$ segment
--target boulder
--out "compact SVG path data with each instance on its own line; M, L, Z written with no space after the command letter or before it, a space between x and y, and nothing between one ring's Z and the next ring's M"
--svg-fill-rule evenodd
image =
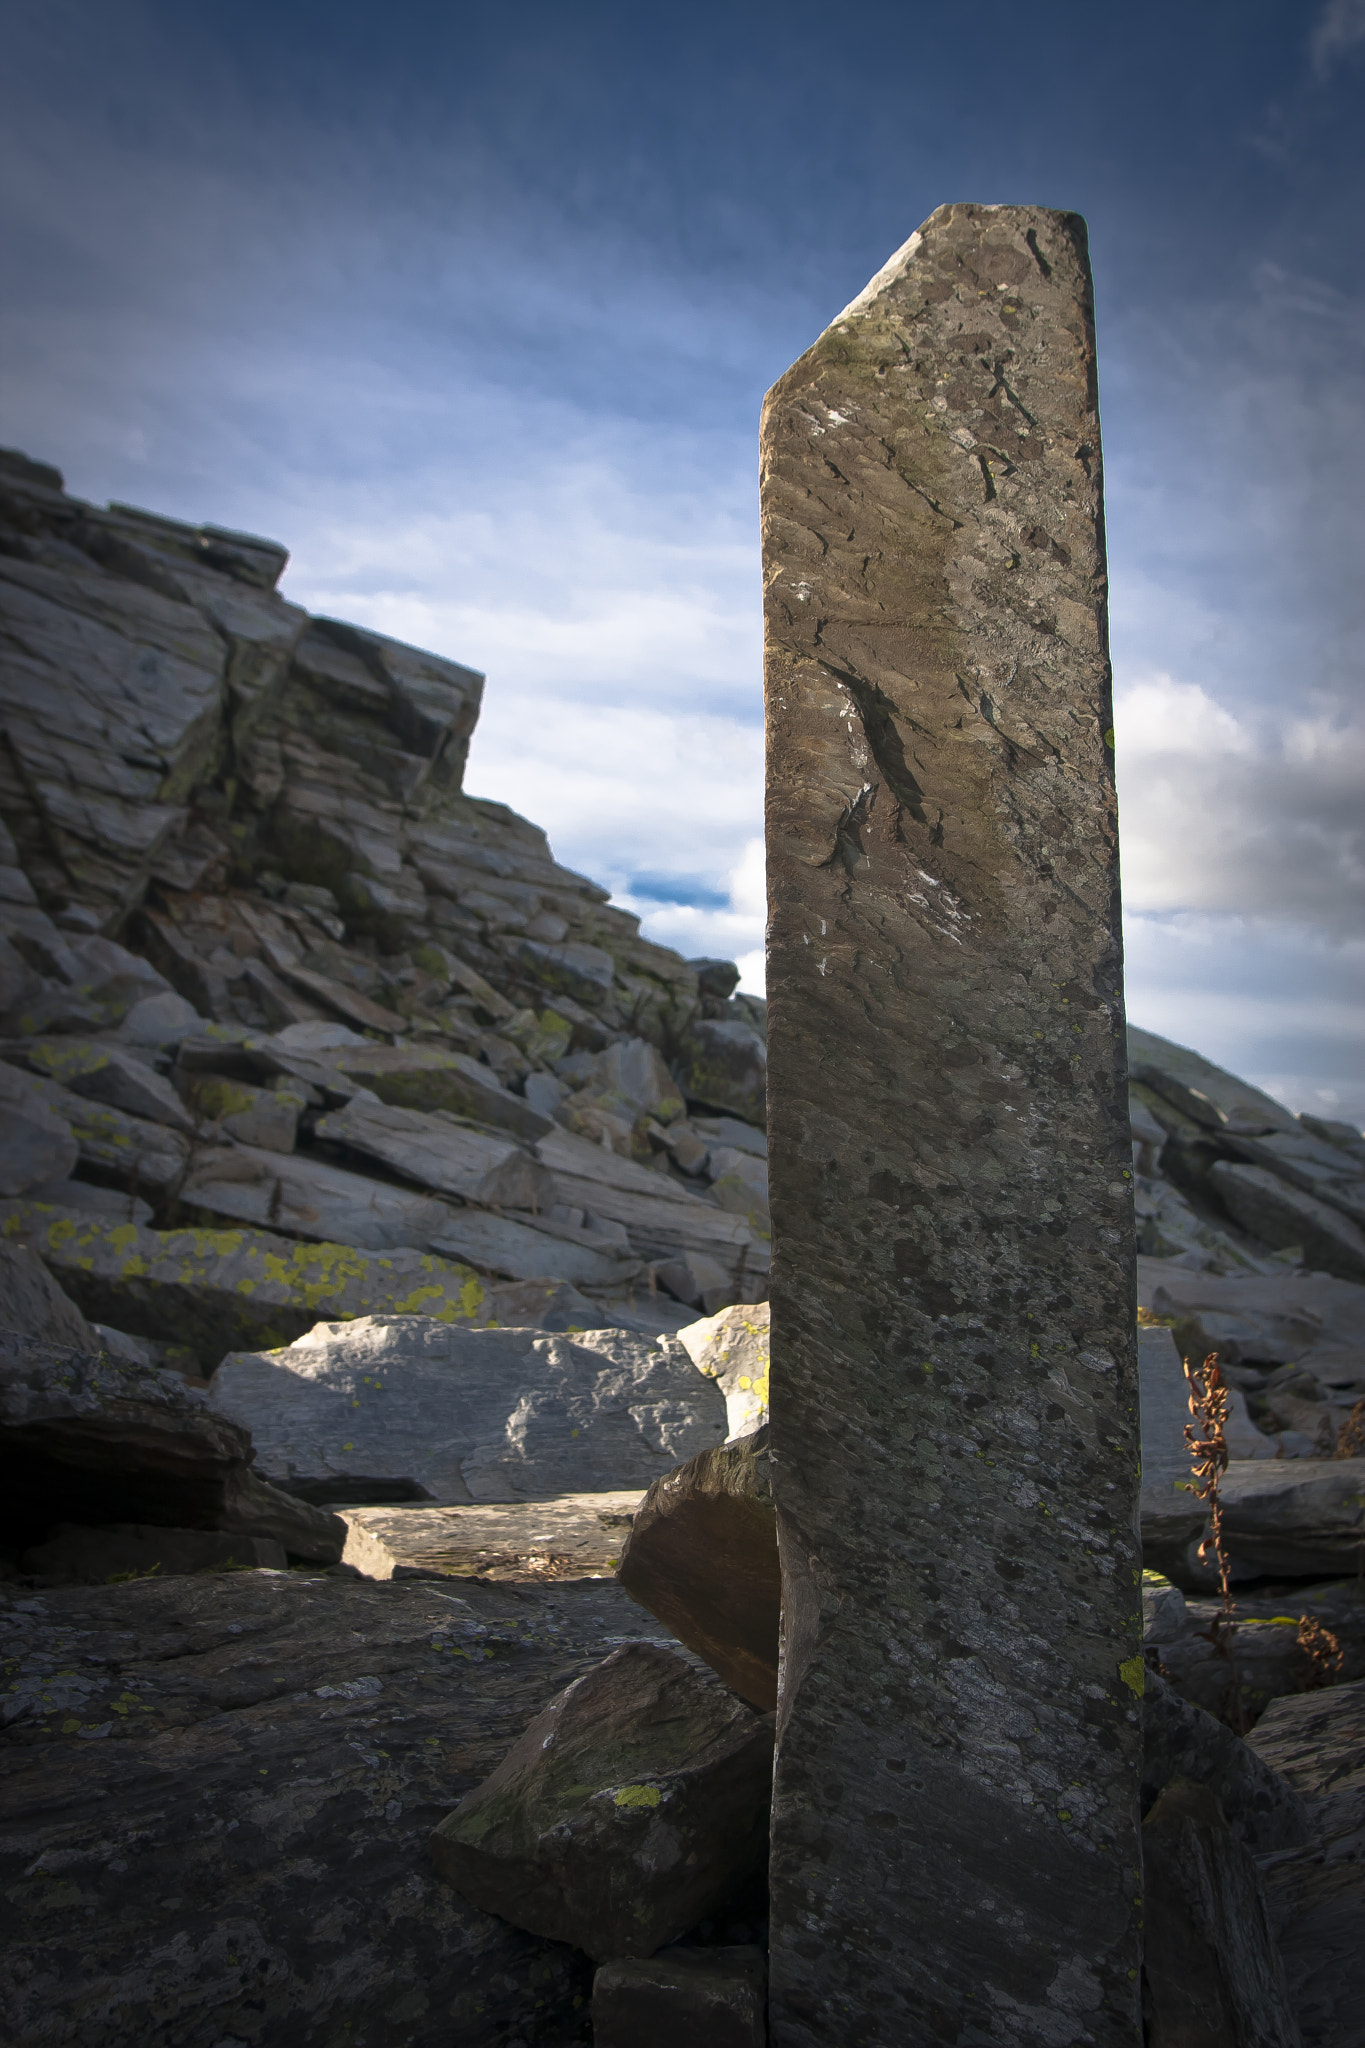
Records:
M1190 1121L1218 1133L1255 1135L1296 1129L1298 1123L1291 1112L1268 1095L1189 1050L1130 1024L1127 1031L1130 1079L1148 1086Z
M1312 1817L1303 1796L1280 1771L1226 1725L1189 1699L1151 1670L1145 1677L1142 1805L1148 1811L1167 1787L1182 1780L1206 1788L1215 1795L1223 1814L1247 1849L1259 1855L1302 1846L1312 1837Z
M1274 1276L1222 1276L1147 1264L1147 1303L1157 1315L1173 1318L1173 1333L1183 1354L1201 1357L1216 1348L1224 1365L1275 1366L1293 1361L1307 1365L1321 1381L1349 1385L1365 1380L1365 1286L1319 1272L1283 1271Z
M552 1700L486 1781L463 1799L431 1837L431 1854L439 1872L468 1901L549 1938L567 1941L597 1960L648 1956L706 1916L765 1855L773 1726L666 1649L631 1644L619 1650Z
M716 1380L725 1398L731 1438L747 1436L768 1421L770 1326L770 1305L766 1302L734 1305L681 1329L677 1336L699 1371Z
M190 1143L181 1131L85 1097L53 1081L38 1078L33 1084L51 1111L69 1128L78 1145L80 1166L94 1178L156 1194L167 1194L179 1184L190 1155Z
M710 1948L671 1947L652 1958L608 1962L598 1969L593 1980L592 2017L594 2048L694 2048L702 2040L711 2048L766 2048L766 1951L753 1945Z
M349 1531L342 1562L375 1579L421 1574L538 1583L553 1579L612 1578L635 1512L645 1495L636 1490L561 1495L543 1501L444 1507L402 1506L350 1508L341 1513Z
M520 1137L535 1139L553 1129L553 1125L521 1097L502 1087L492 1069L463 1053L450 1053L432 1045L408 1043L386 1047L367 1043L361 1046L346 1045L320 1055L335 1071L376 1094L383 1103L421 1111L445 1110Z
M0 1241L0 1329L10 1337L95 1354L102 1348L97 1333L33 1251L24 1246Z
M141 1335L187 1345L212 1365L233 1347L286 1345L325 1318L414 1313L454 1322L536 1321L538 1309L556 1307L543 1290L535 1304L519 1289L488 1288L470 1268L409 1249L375 1255L338 1244L302 1244L264 1231L192 1229L156 1231L87 1210L58 1209L30 1201L0 1203L0 1235L12 1243L27 1243L44 1260L90 1318Z
M80 1146L68 1123L48 1100L36 1082L12 1066L0 1063L0 1196L14 1196L43 1183L62 1180L73 1170L80 1155Z
M654 1265L656 1282L676 1300L694 1311L716 1312L731 1300L738 1290L737 1282L731 1278L730 1269L715 1258L695 1250L662 1259Z
M439 1228L425 1238L431 1249L447 1257L466 1260L480 1269L515 1279L548 1279L601 1288L625 1285L641 1274L641 1263L619 1247L606 1247L595 1234L558 1224L553 1218L520 1219L466 1207L448 1211Z
M781 1580L766 1428L718 1448L704 1451L652 1483L626 1536L617 1575L624 1588L751 1705L770 1712L777 1704Z
M1365 1223L1365 1162L1341 1147L1300 1127L1295 1130L1233 1140L1230 1147L1242 1161L1267 1169L1278 1178L1336 1208L1359 1223Z
M73 1093L147 1121L163 1124L187 1134L193 1131L193 1121L175 1090L150 1066L117 1043L68 1036L31 1040L18 1049L18 1056L31 1071L57 1083Z
M1254 1236L1273 1247L1300 1247L1305 1264L1348 1281L1365 1282L1365 1229L1335 1207L1287 1183L1269 1169L1222 1160L1211 1166L1210 1182L1230 1214Z
M411 1189L369 1179L309 1155L289 1155L230 1142L196 1148L180 1190L181 1203L190 1211L203 1211L206 1218L226 1217L258 1228L277 1228L288 1234L376 1252L425 1246L443 1233L451 1213L445 1203Z
M681 1458L722 1440L725 1420L719 1395L677 1347L622 1330L584 1331L572 1338L520 1329L471 1330L416 1314L321 1323L286 1349L232 1354L217 1369L210 1399L212 1412L251 1430L263 1472L312 1499L356 1502L419 1498L445 1503L545 1498L564 1493L644 1488Z
M314 1135L376 1161L428 1189L475 1201L485 1198L480 1193L490 1175L513 1159L525 1159L528 1169L534 1165L510 1137L473 1128L447 1112L406 1109L382 1101L356 1099L318 1119Z
M731 1112L748 1123L763 1125L766 1111L766 1043L764 1035L743 1021L698 1019L692 1026L683 1044L681 1078L687 1099L719 1111Z
M1256 1863L1224 1817L1217 1798L1207 1786L1177 1781L1165 1787L1143 1823L1144 1905L1143 2010L1145 2042L1152 2048L1285 2048L1300 2048L1300 2036Z
M86 1583L102 1584L157 1574L167 1577L201 1572L269 1568L283 1571L289 1563L284 1545L272 1538L234 1535L219 1531L165 1528L147 1524L118 1524L102 1527L60 1524L49 1531L44 1541L25 1550L20 1560L22 1571L46 1584Z
M202 1392L191 1387L178 1375L99 1352L65 1348L0 1332L0 1512L11 1535L26 1539L59 1523L150 1523L173 1528L225 1529L241 1535L270 1537L298 1555L332 1563L340 1560L347 1532L337 1519L273 1489L250 1469L251 1439L247 1431L211 1411Z
M1340 1678L1365 1677L1365 1645L1360 1614L1351 1615L1345 1623L1331 1602L1325 1613L1311 1586L1305 1594L1288 1587L1271 1592L1270 1597L1239 1594L1231 1649L1232 1665L1215 1640L1213 1626L1220 1604L1213 1598L1189 1601L1185 1630L1159 1648L1164 1672L1180 1694L1222 1720L1250 1725L1278 1698L1299 1694L1316 1683L1313 1660L1300 1641L1301 1619L1315 1613L1338 1637L1344 1658ZM1235 1697L1231 1685L1234 1664L1238 1684Z
M0 1633L19 1670L0 1707L9 1728L0 1758L0 1881L9 1900L0 1990L9 2048L42 2048L87 2036L104 2048L224 2048L225 2043L400 2041L412 2048L502 2048L507 2042L573 2040L591 1987L584 1959L472 1908L431 1870L421 1846L455 1801L490 1772L544 1701L600 1659L603 1639L659 1632L612 1584L487 1587L370 1583L331 1575L247 1571L37 1592L0 1587Z
M1312 2048L1349 2048L1359 2037L1361 2011L1365 2008L1365 1950L1359 1936L1365 1920L1365 1895L1360 1848L1365 1832L1365 1680L1274 1701L1250 1734L1249 1744L1263 1760L1280 1772L1308 1802L1316 1838L1299 1853L1267 1861L1263 1874L1294 2008Z
M195 1074L187 1078L186 1096L197 1116L210 1122L223 1136L242 1145L280 1153L292 1153L296 1140L299 1114L306 1100L301 1087L286 1081L281 1088L268 1089L215 1075Z
M1221 1486L1226 1538L1233 1562L1233 1579L1341 1576L1358 1573L1365 1564L1365 1458L1231 1462Z

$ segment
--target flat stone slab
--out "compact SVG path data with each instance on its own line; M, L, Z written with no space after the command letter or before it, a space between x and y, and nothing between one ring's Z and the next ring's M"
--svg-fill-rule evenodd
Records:
M434 1508L421 1506L345 1508L340 1511L349 1531L342 1560L374 1579L438 1573L458 1578L476 1577L498 1582L539 1583L562 1579L613 1578L635 1513L645 1495L637 1489L566 1495L543 1501Z
M402 2041L414 2048L497 2048L509 2041L575 2040L591 1985L583 1958L472 1908L430 1868L424 1843L451 1808L496 1766L546 1700L601 1660L603 1642L662 1633L612 1584L441 1587L250 1571L38 1592L0 1588L0 1640L13 1666L0 1693L0 1878L8 1903L0 1986L8 2048L50 2048L95 2028L100 2048L224 2048L225 2042Z
M594 1976L592 2014L594 2048L686 2048L705 2042L708 2048L766 2048L766 1952L757 1946L704 1948L670 1947L651 1959L605 1963Z
M682 1459L722 1441L726 1426L721 1396L679 1348L622 1329L551 1335L524 1329L470 1330L416 1314L321 1323L286 1349L231 1354L217 1369L209 1399L211 1411L250 1429L261 1472L310 1499L357 1503L425 1498L443 1504L543 1499L563 1494L641 1489Z

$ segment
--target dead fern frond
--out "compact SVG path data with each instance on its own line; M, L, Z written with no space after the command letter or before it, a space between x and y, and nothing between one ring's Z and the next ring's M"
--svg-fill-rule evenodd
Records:
M1351 1458L1365 1455L1365 1398L1355 1404L1337 1435L1336 1444L1332 1454L1334 1459Z
M1215 1650L1229 1664L1229 1684L1224 1706L1228 1724L1237 1734L1245 1734L1247 1725L1235 1652L1235 1602L1231 1591L1230 1561L1223 1535L1223 1515L1220 1488L1229 1460L1226 1427L1229 1411L1229 1392L1219 1369L1217 1353L1212 1353L1196 1368L1188 1358L1183 1363L1193 1421L1185 1426L1184 1435L1191 1454L1191 1490L1209 1509L1210 1527L1197 1552L1200 1563L1216 1565L1223 1608L1206 1633Z
M1308 1660L1308 1668L1300 1683L1300 1691L1308 1691L1330 1687L1339 1678L1344 1662L1344 1655L1337 1634L1313 1617L1305 1613L1300 1620L1297 1637L1298 1646Z

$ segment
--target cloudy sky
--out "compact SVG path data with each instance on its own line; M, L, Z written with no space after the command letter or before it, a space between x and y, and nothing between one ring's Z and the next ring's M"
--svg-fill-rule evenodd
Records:
M1086 212L1097 273L1132 1017L1254 1077L1296 1106L1364 1119L1365 670L1365 275L1362 263L1365 0L1152 0L1140 10L1078 4L694 4L687 9L525 0L513 11L431 0L0 0L6 60L0 85L0 440L61 465L74 491L273 534L292 547L288 594L487 669L489 687L469 782L546 825L558 856L606 881L670 945L742 958L748 986L762 986L761 721L755 426L763 392L936 204L952 199L1046 203Z

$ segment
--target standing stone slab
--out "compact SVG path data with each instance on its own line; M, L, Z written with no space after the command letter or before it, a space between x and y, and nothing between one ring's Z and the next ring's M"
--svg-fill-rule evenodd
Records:
M772 1288L772 1448L784 1574L784 1634L772 1847L772 2025L775 2048L841 2043L1135 2044L1139 2038L1137 1920L1141 1657L1135 1284L1099 441L1090 278L1082 219L1042 209L957 205L939 209L768 395L762 430L768 764L770 1150L776 1257Z

